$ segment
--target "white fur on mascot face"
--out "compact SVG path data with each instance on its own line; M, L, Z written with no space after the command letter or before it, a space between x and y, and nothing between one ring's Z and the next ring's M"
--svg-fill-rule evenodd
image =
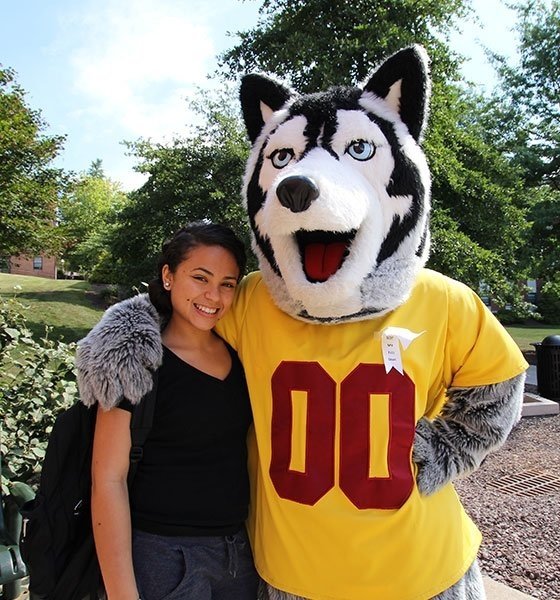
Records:
M363 88L351 87L332 88L325 92L300 96L264 75L246 75L241 84L241 101L248 134L253 145L244 180L244 194L253 234L253 244L264 279L275 302L282 310L295 317L309 322L330 323L370 318L384 314L406 301L418 271L426 262L429 246L428 220L430 187L429 169L419 143L426 122L429 93L428 61L424 49L416 46L400 51L388 59L376 70Z

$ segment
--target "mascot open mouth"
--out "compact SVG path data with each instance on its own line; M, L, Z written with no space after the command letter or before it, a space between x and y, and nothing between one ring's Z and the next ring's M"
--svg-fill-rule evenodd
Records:
M356 234L355 230L348 232L310 231L296 231L296 240L299 248L304 272L308 280L313 283L326 281L340 269L345 259L348 255L350 246Z

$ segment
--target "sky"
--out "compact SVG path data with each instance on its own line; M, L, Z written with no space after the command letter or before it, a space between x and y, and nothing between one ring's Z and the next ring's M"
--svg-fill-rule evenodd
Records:
M191 116L185 99L194 97L197 88L212 86L207 77L216 69L216 55L234 45L238 38L231 34L256 25L260 1L250 0L0 0L0 65L16 70L18 83L26 92L27 105L39 110L48 125L44 133L67 135L64 148L54 165L78 173L86 171L94 159L101 159L106 176L120 183L125 191L139 187L145 179L133 169L135 160L127 155L122 140L134 141L140 138L163 142L185 133ZM466 57L464 75L475 84L490 89L495 80L492 69L485 60L483 45L508 57L515 53L514 14L499 0L472 0L481 23L465 25L461 33L453 37L452 47Z

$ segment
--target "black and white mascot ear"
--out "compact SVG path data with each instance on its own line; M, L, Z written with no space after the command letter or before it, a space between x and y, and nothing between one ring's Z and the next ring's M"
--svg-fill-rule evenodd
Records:
M335 87L323 92L300 95L266 75L253 74L243 77L240 94L243 115L252 147L244 179L244 196L253 236L253 245L263 276L276 304L285 312L299 319L311 322L332 323L365 319L385 314L406 301L419 269L426 263L429 247L428 219L430 200L430 178L428 166L419 144L427 120L430 86L427 54L420 46L412 46L392 55L376 70L363 87Z
M253 144L262 130L264 125L270 118L274 112L282 108L286 103L294 94L287 87L265 75L255 74L250 74L243 77L241 84L240 93L241 103L243 116L247 131L248 137Z
M421 142L424 130L427 122L430 93L429 61L425 50L419 46L414 46L402 50L387 59L374 73L365 85L364 90L372 93L385 100L390 107L399 115L401 120L407 127L411 135L417 142Z

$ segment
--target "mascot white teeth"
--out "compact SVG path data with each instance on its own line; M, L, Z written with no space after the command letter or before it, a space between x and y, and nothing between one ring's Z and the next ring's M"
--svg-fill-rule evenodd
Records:
M281 600L483 600L485 595L476 558L481 538L454 491L453 480L477 468L487 454L501 445L520 416L526 364L516 345L475 294L464 285L424 268L429 248L430 176L420 143L427 116L430 85L425 51L411 46L386 59L363 87L342 87L302 97L264 75L249 75L242 81L241 102L252 149L244 180L244 194L260 271L244 278L233 306L216 330L237 350L245 368L253 409L255 432L251 536L257 568L263 580L262 598ZM147 296L138 296L113 307L78 347L78 374L82 401L110 408L124 396L137 403L152 385L148 369L157 368L161 346L157 316Z

